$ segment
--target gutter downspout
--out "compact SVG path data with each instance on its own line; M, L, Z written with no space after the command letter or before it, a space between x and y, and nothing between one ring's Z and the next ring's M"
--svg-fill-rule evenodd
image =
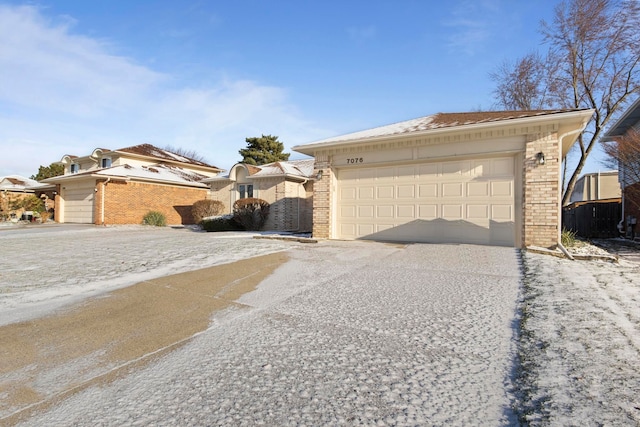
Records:
M105 198L106 186L109 181L110 181L111 177L108 177L106 181L104 181L102 185L101 200L101 222L104 227L105 225L105 214L104 210L105 206Z
M558 198L558 202L559 218L560 220L557 245L566 257L571 260L576 260L564 247L561 242L562 216L562 192L559 192ZM567 132L559 136L559 158L562 159L562 151L563 147L562 142L564 138L583 132L584 128L582 128ZM562 188L564 190L562 186L561 178L561 174L559 174L559 184L558 188Z

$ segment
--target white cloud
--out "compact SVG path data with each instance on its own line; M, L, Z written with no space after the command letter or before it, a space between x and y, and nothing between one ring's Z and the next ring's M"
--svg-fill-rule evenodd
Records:
M42 10L31 6L0 6L0 95L0 107L4 113L0 120L0 176L15 173L28 176L37 172L38 166L57 161L65 154L85 155L97 147L114 149L147 142L160 146L170 145L197 151L213 164L228 169L239 157L237 151L245 145L244 138L265 133L277 134L289 146L319 138L321 130L313 129L289 101L288 94L283 88L262 85L254 81L236 80L228 76L213 86L198 87L182 85L178 76L167 75L138 64L132 59L118 55L111 43L72 33L74 21L65 16L56 22L45 17Z
M496 15L499 9L498 4L493 0L477 1L479 0L463 0L453 9L452 13L453 17L444 23L444 26L451 28L452 32L447 36L447 44L450 49L470 55L474 54L481 49L491 36L493 26L491 17Z

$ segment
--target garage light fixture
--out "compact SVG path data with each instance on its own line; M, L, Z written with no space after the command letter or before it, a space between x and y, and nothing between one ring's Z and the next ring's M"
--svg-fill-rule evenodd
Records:
M536 156L537 162L540 165L544 165L545 163L545 156L543 152L538 152Z
M319 170L316 175L316 180L321 180L323 176L323 170Z

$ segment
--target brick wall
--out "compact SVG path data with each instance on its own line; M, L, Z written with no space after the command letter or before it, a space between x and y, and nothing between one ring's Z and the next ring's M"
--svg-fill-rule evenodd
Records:
M98 184L94 207L95 224L102 224L102 192L105 191L104 204L105 208L104 221L105 225L118 224L141 224L145 215L150 211L157 211L162 213L166 216L167 224L193 224L193 219L191 213L191 207L195 201L207 199L209 190L175 186L130 182L112 181L106 184L106 192L104 182Z
M331 228L331 211L330 207L331 201L331 188L333 177L333 173L328 160L326 157L316 156L314 175L321 171L323 174L321 179L314 182L313 187L313 237L320 238L330 238Z
M559 145L556 133L545 135L529 135L527 139L523 169L523 227L522 232L524 246L555 247L560 237L560 205L561 201ZM545 165L538 164L537 155L540 152L544 153L545 159Z

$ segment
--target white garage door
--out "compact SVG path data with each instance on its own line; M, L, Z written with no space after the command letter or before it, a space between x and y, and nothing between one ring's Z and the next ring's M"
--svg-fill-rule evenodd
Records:
M514 177L514 157L509 157L462 160L384 167L338 170L337 237L345 239L370 239L394 241L473 243L515 246Z
M91 182L89 183L83 183L65 184L62 196L64 199L64 222L69 223L94 223L93 215L94 209L94 193L95 184Z

